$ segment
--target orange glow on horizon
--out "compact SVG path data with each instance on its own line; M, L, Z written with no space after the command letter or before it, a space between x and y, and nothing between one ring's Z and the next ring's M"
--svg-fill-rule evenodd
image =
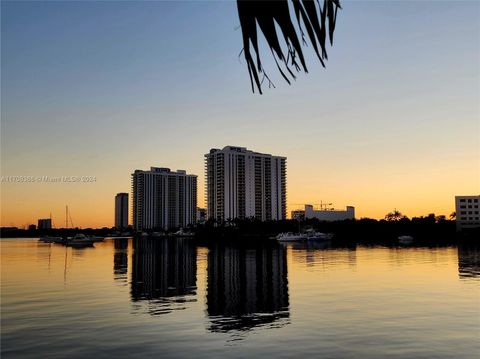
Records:
M379 219L384 218L385 214L396 208L409 217L426 215L430 213L441 214L448 216L454 211L454 196L461 194L476 194L480 192L477 184L472 180L461 187L456 185L465 178L463 173L450 174L449 182L430 185L430 177L419 180L413 176L400 178L385 182L381 179L369 182L366 178L323 178L320 172L315 178L311 172L308 178L297 176L290 170L287 192L287 216L290 217L290 210L299 209L299 204L324 202L333 203L335 208L344 209L348 204L356 207L356 219L365 217ZM49 218L51 212L55 229L65 227L65 206L68 204L74 227L90 228L112 227L114 220L114 195L129 188L129 175L120 183L110 186L100 182L89 184L2 183L2 199L1 226L15 226L21 228L37 223L38 218ZM199 190L198 207L204 207L203 178L199 178Z

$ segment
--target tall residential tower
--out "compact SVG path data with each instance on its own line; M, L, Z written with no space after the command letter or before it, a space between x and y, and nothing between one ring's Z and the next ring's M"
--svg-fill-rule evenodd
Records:
M118 229L123 229L128 227L128 193L118 193L115 197L115 227Z
M251 151L243 147L226 146L222 149L212 149L205 156L206 186L208 211L208 217L220 220L241 219L254 217L263 221L268 220L277 220L286 219L286 157L275 156Z
M196 223L197 197L197 176L193 175L187 175L186 171L180 170L173 172L168 168L163 168L151 167L150 171L136 170L132 175L133 213L133 224L135 230L154 229L162 229L167 230L177 228L183 228Z

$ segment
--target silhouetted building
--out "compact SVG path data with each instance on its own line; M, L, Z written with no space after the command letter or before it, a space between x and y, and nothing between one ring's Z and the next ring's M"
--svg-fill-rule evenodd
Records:
M260 220L277 220L286 219L286 157L282 157L250 151L243 147L226 146L222 149L211 149L209 153L205 155L205 161L208 213L208 218L214 218L218 220L239 219L254 217Z
M115 227L118 229L124 229L128 227L128 193L118 193L115 197Z
M161 168L151 167L151 171L136 170L132 175L133 211L133 224L135 230L152 229L162 229L167 230L175 228L184 227L196 223L197 199L197 176L193 175L187 175L185 171L181 170L174 172L167 168Z
M347 206L346 210L326 209L320 208L314 209L313 205L307 204L306 203L304 213L304 217L307 219L316 218L322 221L338 221L350 219L355 219L355 208L352 206ZM299 213L302 211L296 211Z
M0 231L3 232L7 233L10 232L17 231L18 229L18 227L0 227Z
M181 238L160 238L152 240L151 238L138 238L133 240L134 252L132 259L132 270L131 293L132 300L136 302L147 300L147 310L151 315L163 314L178 309L184 309L186 302L196 301L196 247L189 239Z
M31 224L28 226L28 230L32 231L36 230L36 225L35 224Z
M40 230L51 229L52 227L52 220L50 219L38 219L38 224L37 228Z
M244 330L276 322L279 326L287 323L286 319L289 318L289 312L286 249L281 246L252 249L238 248L227 246L217 245L209 250L208 257L207 302L207 310L211 323L210 330L215 331Z
M207 210L204 208L197 208L197 221L199 224L203 224L206 222L207 218Z
M456 227L458 231L480 227L480 216L479 212L480 198L480 194L475 196L455 196L456 218Z

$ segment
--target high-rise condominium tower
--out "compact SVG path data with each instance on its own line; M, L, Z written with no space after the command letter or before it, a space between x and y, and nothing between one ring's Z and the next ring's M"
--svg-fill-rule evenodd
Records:
M115 197L115 227L118 229L127 228L128 224L128 193L118 193Z
M209 153L205 155L206 185L207 193L208 217L220 220L249 218L254 217L261 220L278 220L286 218L286 157L275 156L254 152L242 147L227 146L222 149L211 149Z
M162 229L167 230L180 227L183 228L196 223L197 197L197 176L193 175L187 175L185 171L181 170L174 172L167 168L161 168L151 167L150 171L136 170L132 175L133 211L133 222L135 230L152 229Z

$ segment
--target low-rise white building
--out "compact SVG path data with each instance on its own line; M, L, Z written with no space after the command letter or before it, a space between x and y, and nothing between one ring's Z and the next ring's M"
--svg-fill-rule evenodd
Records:
M471 196L455 196L456 220L456 226L458 232L464 229L468 229L480 227L480 216L479 212L480 200L480 195L475 195Z
M307 204L306 203L304 211L300 210L292 211L292 219L307 219L316 218L322 221L339 221L351 219L355 219L355 208L352 206L347 206L346 210L326 209L321 208L319 209L314 209L313 205Z

